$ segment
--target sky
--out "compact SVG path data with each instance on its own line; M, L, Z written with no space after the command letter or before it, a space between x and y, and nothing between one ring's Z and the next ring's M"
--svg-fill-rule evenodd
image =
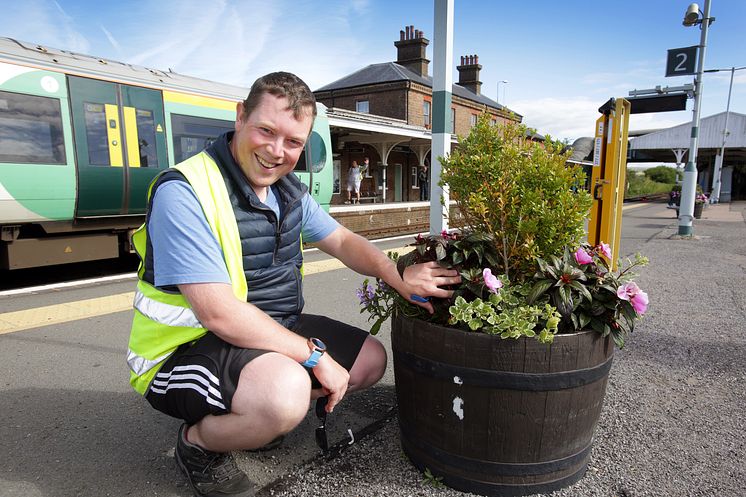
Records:
M406 25L413 25L429 38L428 57L433 60L434 0L130 0L123 2L99 0L0 0L3 21L0 36L135 64L247 87L259 76L278 69L297 73L314 90L368 65L396 60L395 42ZM599 107L611 97L626 97L630 90L691 84L693 76L665 77L666 50L700 44L700 27L683 27L682 21L688 0L534 0L530 2L501 0L454 0L453 57L452 67L454 83L459 78L455 68L462 55L478 54L481 68L482 93L495 100L499 85L499 102L524 117L523 122L541 133L568 140L593 135ZM746 66L746 0L711 0L711 15L717 19L710 25L706 51L705 70ZM704 75L701 110L702 117L726 111L730 70ZM630 130L667 127L692 121L693 100L689 99L686 111L632 115ZM746 69L735 73L730 110L746 114Z

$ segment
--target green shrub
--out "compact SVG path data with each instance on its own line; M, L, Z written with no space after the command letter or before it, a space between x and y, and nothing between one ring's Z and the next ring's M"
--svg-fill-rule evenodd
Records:
M566 246L576 247L584 236L584 223L592 202L590 195L576 186L584 184L585 176L580 167L565 165L570 153L562 153L563 145L548 138L542 145L527 139L526 126L516 124L490 125L488 116L482 115L468 137L460 139L460 146L446 159L441 159L443 166L440 184L449 184L451 198L456 202L467 226L475 231L489 234L494 240L499 259L497 271L518 282L531 277L536 270L538 258L546 259L561 255Z
M648 177L634 174L627 174L627 188L625 194L625 198L630 198L659 193L667 193L677 186L669 183L659 183L651 180Z
M656 167L650 168L644 171L645 176L654 182L668 184L672 184L676 183L676 179L677 173L676 169L668 166L661 165Z

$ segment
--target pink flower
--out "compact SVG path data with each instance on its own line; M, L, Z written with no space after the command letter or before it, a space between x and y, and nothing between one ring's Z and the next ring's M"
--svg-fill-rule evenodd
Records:
M497 277L493 275L490 268L485 268L483 271L483 277L485 284L488 288L491 293L497 294L499 289L503 287L503 283Z
M648 297L646 293L640 290L639 293L634 296L631 300L632 306L638 314L642 315L646 312L648 305Z
M574 255L577 263L583 265L592 263L593 261L592 257L581 247L576 251Z
M649 302L647 294L640 289L634 282L629 282L619 287L617 291L617 295L620 299L629 301L636 312L641 315L646 312Z
M601 242L599 246L597 248L601 254L607 258L607 259L611 259L612 255L610 246L607 244L603 242Z

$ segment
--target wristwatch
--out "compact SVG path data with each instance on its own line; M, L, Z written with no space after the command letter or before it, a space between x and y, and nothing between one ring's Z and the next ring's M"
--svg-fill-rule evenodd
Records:
M326 351L326 345L320 339L316 338L309 338L307 342L309 348L311 352L307 360L300 365L309 368L315 367L318 363L320 358Z

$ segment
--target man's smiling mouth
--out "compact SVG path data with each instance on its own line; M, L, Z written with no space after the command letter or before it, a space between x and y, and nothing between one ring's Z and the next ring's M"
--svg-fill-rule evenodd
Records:
M262 167L266 169L273 169L277 167L281 166L281 164L274 164L276 163L269 162L263 159L259 156L255 154L257 160Z

